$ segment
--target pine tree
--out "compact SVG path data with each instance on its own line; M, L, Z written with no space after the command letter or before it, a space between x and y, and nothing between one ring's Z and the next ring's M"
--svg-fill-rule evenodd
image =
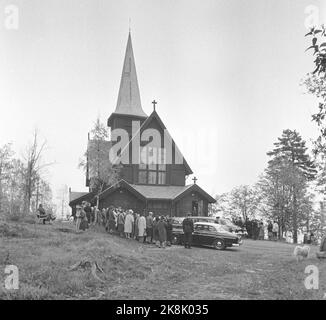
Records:
M291 205L289 209L290 211L293 233L293 238L295 243L297 242L298 220L299 208L306 191L307 183L315 178L317 173L315 165L307 152L307 148L305 142L298 132L287 129L283 131L282 136L278 138L278 142L274 143L275 148L266 154L272 158L268 164L267 175L270 179L273 177L272 172L274 172L274 180L277 173L279 186L284 192L287 188L290 195ZM282 217L284 216L285 212L280 201L277 203L279 212L283 213ZM277 199L282 200L280 196Z

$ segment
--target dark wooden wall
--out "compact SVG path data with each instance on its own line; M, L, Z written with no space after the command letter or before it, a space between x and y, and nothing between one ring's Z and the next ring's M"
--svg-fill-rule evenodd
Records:
M165 215L172 215L171 212L171 201L169 200L149 200L147 203L147 212L153 212L154 216Z
M118 189L112 193L108 196L100 201L100 209L104 208L108 208L111 204L112 205L116 207L121 207L124 209L132 209L134 212L141 213L144 211L146 205L145 201L142 201L135 196L129 191L125 189L121 190L122 189Z
M203 198L197 193L190 193L186 195L181 199L175 203L169 200L153 200L143 201L139 199L133 194L128 190L119 188L104 199L100 200L100 209L107 208L111 205L125 209L131 209L135 212L140 213L144 212L146 213L150 211L156 215L185 216L186 216L188 212L192 212L192 207L193 201L203 201L202 212L194 215L208 216L208 204L207 200Z
M177 164L173 163L168 165L167 168L166 185L177 185L181 186L185 185L185 168L183 164ZM138 184L138 165L132 164L132 146L130 143L129 148L129 165L124 165L121 171L121 178L130 183L134 184ZM138 120L131 117L119 116L115 116L114 121L113 119L112 129L121 128L127 131L129 135L130 140L132 136L132 120ZM152 122L148 126L146 129L151 128L155 129L159 131L161 136L161 143L156 147L164 147L164 131L161 127L157 120L154 118ZM172 148L172 158L174 162L175 146L173 142ZM144 146L148 143L143 143L140 145ZM171 152L171 150L167 150L167 152ZM141 124L144 123L142 119Z

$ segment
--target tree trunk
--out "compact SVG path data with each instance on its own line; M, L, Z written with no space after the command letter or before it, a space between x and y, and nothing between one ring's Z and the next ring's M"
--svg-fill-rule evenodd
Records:
M2 199L3 201L2 196L2 176L1 178L2 174L2 163L0 166L0 214L2 210Z
M293 243L297 243L298 241L298 237L297 214L297 201L295 189L293 186L293 218L292 216L293 224Z
M0 215L2 211L2 187L1 178L0 180Z

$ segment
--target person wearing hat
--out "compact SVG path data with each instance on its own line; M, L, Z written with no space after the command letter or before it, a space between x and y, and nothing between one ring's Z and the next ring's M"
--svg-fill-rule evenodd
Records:
M326 258L326 227L324 227L322 231L322 236L323 234L321 241L319 251L320 249L320 251L316 253L317 258L321 259L322 258Z
M139 241L143 243L144 242L144 238L146 233L146 220L144 214L145 213L141 213L141 214L138 220L138 236Z
M88 228L88 224L85 211L84 211L82 206L78 205L76 207L76 231L83 230L83 231L87 229Z
M130 239L131 233L132 233L132 229L134 221L133 212L132 210L128 210L126 215L124 225L124 229L125 235L127 239Z
M160 218L161 217L155 216L155 218L153 220L153 239L157 247L158 245L159 247L159 236L158 229L157 225L158 227L158 222Z
M149 212L147 217L146 218L146 236L144 240L145 242L152 243L153 241L153 213L151 212Z
M166 227L166 223L164 218L165 217L161 216L158 221L157 224L157 228L159 244L158 246L165 249L167 237Z
M185 249L186 248L191 249L192 241L192 234L194 230L194 226L193 221L194 220L190 219L191 213L187 213L187 219L186 217L183 221L184 242Z
M116 218L114 212L114 207L111 205L108 209L108 210L106 214L106 231L109 231L109 233L113 233L114 229L115 231L116 223Z
M172 220L168 214L166 217L166 225L167 241L167 246L171 246L172 245L173 233L172 234L173 230Z
M120 236L123 237L124 227L125 219L124 214L122 210L123 209L119 209L119 211L117 219L117 223L118 231Z
M138 223L139 225L139 219L140 215L137 213L135 213L134 222L134 239L138 241L139 233L139 228Z
M83 207L83 209L85 212L88 223L92 223L92 209L90 203L89 203L86 201L85 200Z

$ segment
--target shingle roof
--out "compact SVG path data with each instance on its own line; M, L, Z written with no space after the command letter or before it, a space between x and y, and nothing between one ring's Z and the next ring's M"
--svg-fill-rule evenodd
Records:
M81 202L85 200L91 202L95 195L93 192L70 192L69 197L69 205L72 206L77 204L81 204Z
M103 191L100 195L100 199L106 197L117 189L123 187L128 189L132 192L138 197L143 199L152 200L177 200L183 197L185 192L191 192L191 191L200 193L203 196L211 203L215 202L217 201L197 185L195 184L184 186L146 185L141 185L131 184L122 179L112 186Z
M69 202L73 201L89 193L87 192L70 192L69 197Z
M131 184L129 185L148 199L165 199L169 200L173 199L188 189L192 185L184 186L159 186L143 185L139 185Z

